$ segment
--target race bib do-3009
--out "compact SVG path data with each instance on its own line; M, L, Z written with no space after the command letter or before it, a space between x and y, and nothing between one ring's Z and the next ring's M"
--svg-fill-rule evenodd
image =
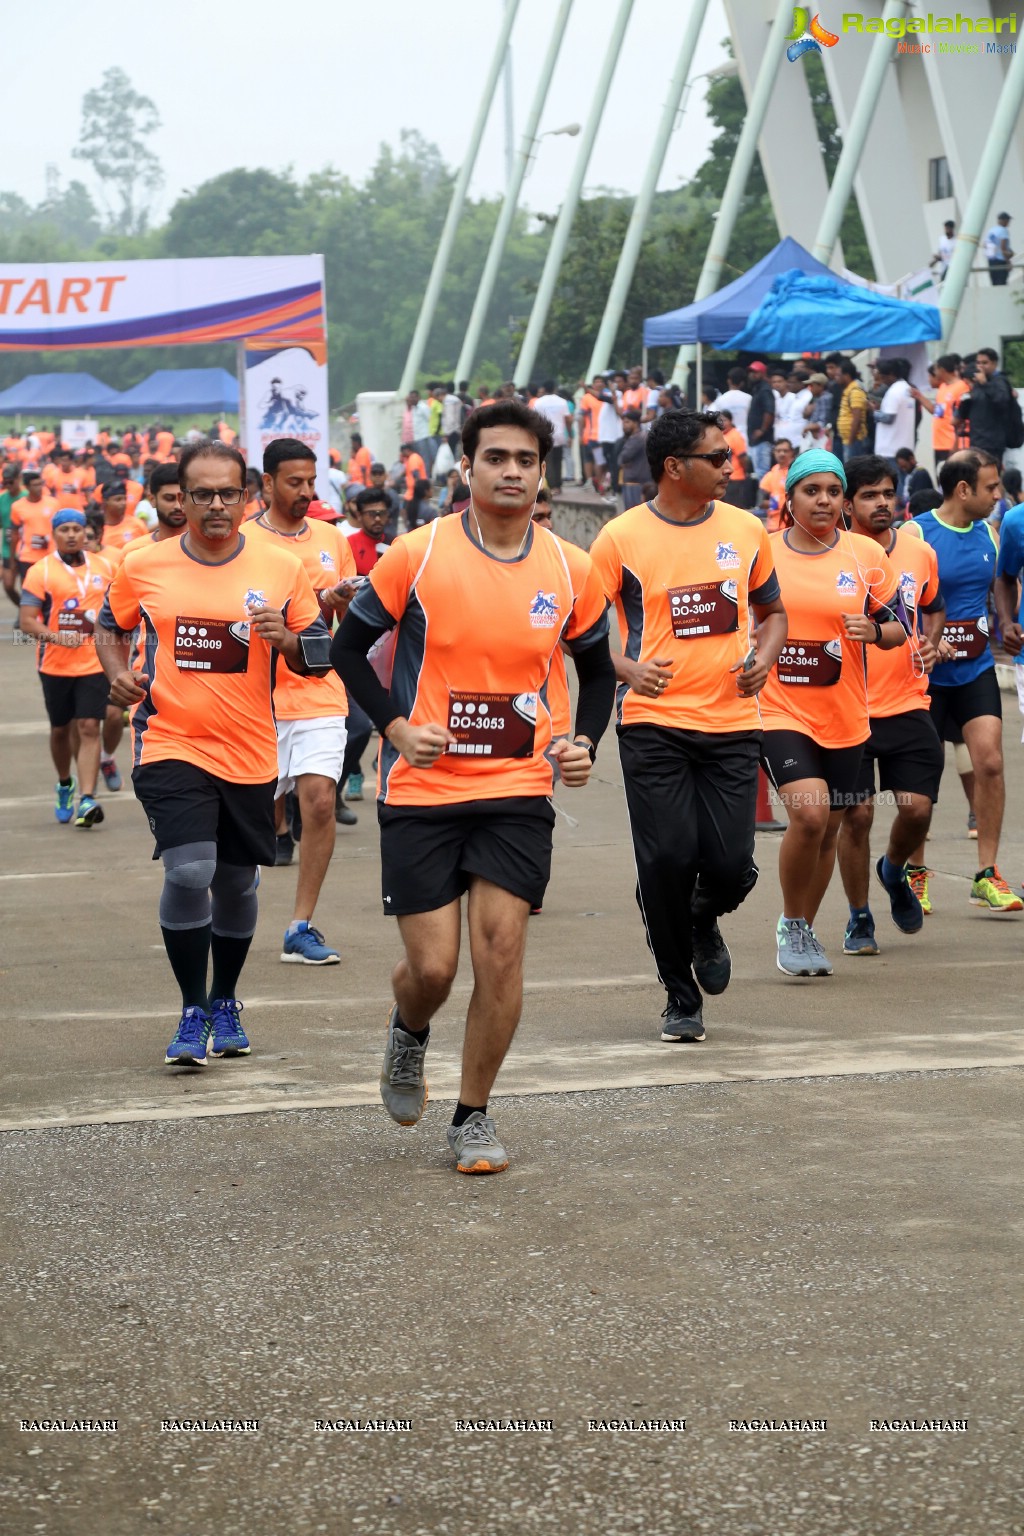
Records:
M179 669L227 674L247 673L249 652L249 625L247 621L235 622L195 617L180 617L175 620L174 661Z

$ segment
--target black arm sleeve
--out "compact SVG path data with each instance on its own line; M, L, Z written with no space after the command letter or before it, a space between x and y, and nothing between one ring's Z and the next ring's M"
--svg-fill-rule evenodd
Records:
M589 646L573 656L579 682L579 692L574 733L587 736L597 746L609 723L614 702L615 686L615 675L607 637L601 642Z
M388 726L400 716L368 659L367 653L389 626L371 624L361 619L349 609L332 640L330 660L347 690L370 718L383 736Z

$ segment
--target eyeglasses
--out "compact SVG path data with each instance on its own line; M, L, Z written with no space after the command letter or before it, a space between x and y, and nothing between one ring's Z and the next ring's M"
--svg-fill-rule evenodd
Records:
M716 468L720 468L732 459L732 450L717 450L711 453L678 455L677 457L686 460L703 460L709 462Z
M215 498L219 497L224 507L233 507L245 499L246 491L239 488L228 487L223 489L200 488L183 492L183 496L187 497L196 505L206 507L211 506Z

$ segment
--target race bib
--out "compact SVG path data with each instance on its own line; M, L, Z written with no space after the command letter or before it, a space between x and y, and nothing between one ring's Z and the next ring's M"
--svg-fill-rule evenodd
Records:
M179 670L193 670L216 673L247 673L249 651L249 625L247 621L231 622L195 617L181 617L175 620L174 660Z
M736 580L727 580L667 589L673 634L676 639L688 639L711 635L722 635L734 632L738 629L738 593Z
M493 693L449 692L448 726L456 740L446 748L447 754L490 758L519 759L532 758L534 751L537 704L537 694L532 692L515 694Z
M942 638L954 648L956 661L977 659L986 653L989 643L988 619L984 616L976 620L960 620L948 622L944 627Z
M86 636L93 635L96 615L94 610L83 609L77 599L68 599L58 613L58 631L72 631Z
M784 646L777 662L777 671L780 683L789 686L803 686L826 687L833 686L839 682L842 668L842 642L838 638L824 642L795 640L788 641Z

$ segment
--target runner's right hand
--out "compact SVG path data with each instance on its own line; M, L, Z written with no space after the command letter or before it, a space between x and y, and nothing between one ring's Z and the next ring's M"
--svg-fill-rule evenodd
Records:
M656 698L660 697L667 687L673 675L674 664L670 658L653 658L645 663L633 662L630 666L630 689L641 696Z
M1009 655L1016 656L1020 655L1024 646L1024 631L1020 623L1014 622L1005 626L1003 637L1004 648Z
M125 670L113 679L110 686L110 702L118 706L126 708L135 705L145 696L145 674Z
M419 768L431 767L455 739L452 733L444 726L433 723L415 726L404 720L394 722L387 734L387 739L411 766Z

